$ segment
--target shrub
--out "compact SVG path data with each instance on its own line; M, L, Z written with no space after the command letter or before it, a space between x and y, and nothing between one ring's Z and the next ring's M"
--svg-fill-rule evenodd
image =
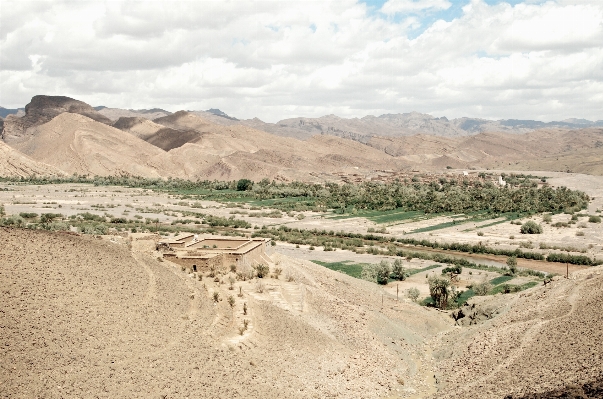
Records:
M257 280L255 287L255 291L258 293L263 293L265 288L265 287L264 283L260 280Z
M526 222L522 225L520 230L522 234L541 234L543 231L542 226L539 225L535 222L530 220Z
M484 236L484 233L480 231L476 233L478 234L476 235L480 236Z
M483 296L488 294L487 293L492 289L492 284L485 280L481 282L474 284L472 288L475 294L479 296Z
M583 236L586 234L582 231L578 231L577 233L576 231L576 236Z
M213 298L214 302L216 302L217 303L220 299L219 293L218 292L214 292L213 294Z
M236 189L238 190L236 191L247 191L251 189L253 185L253 183L251 180L247 179L240 179L237 183Z
M269 269L268 265L262 264L260 264L255 267L256 276L259 278L263 278L267 275L269 274Z
M414 302L416 302L420 294L419 290L415 287L413 287L409 289L407 294L410 299Z
M552 216L550 214L546 214L544 215L543 216L543 222L548 223L552 222Z
M511 273L514 274L517 272L517 258L514 256L507 258L507 265Z
M379 264L376 271L376 280L378 284L380 284L384 285L388 283L391 272L392 271L390 263L384 260L382 260Z
M19 216L25 219L32 219L37 217L38 215L37 213L29 212L21 212L20 214L19 212Z
M230 305L231 308L233 308L235 304L235 298L231 295L230 295L227 300L229 305Z
M462 267L459 265L452 265L454 266L447 267L443 269L442 270L442 274L445 274L449 273L453 274L457 274L457 275L462 273Z
M401 281L405 280L408 275L407 269L403 267L403 261L400 259L396 259L393 263L391 273L391 275L390 275L392 279Z
M588 222L589 221L591 223L601 223L601 218L602 217L593 215L594 216L589 216Z

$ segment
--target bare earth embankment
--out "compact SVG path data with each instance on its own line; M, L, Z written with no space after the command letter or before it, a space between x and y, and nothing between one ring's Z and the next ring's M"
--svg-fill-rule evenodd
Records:
M381 307L383 291L376 285L333 272L306 261L298 261L275 254L273 259L296 280L264 279L264 293L255 292L256 282L237 281L233 291L207 277L199 281L168 262L159 262L150 257L153 241L132 241L132 251L123 243L67 234L1 228L0 235L4 245L0 249L0 299L2 303L0 365L0 396L29 398L96 397L165 397L294 398L323 397L366 398L386 396L403 397L408 394L432 391L430 362L423 343L439 332L451 328L452 321L444 314L385 296L385 305ZM238 331L244 319L249 320L249 329L241 336ZM234 295L236 301L232 310L226 301L227 295ZM248 314L243 317L243 302L248 304ZM214 291L223 299L214 304ZM238 298L239 286L243 296Z

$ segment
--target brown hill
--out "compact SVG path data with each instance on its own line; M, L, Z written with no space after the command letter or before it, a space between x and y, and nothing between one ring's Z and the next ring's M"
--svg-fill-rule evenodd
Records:
M403 388L417 372L414 356L422 354L422 342L450 324L446 317L409 303L389 303L396 308L380 307L382 290L377 286L310 263L277 256L281 266L294 276L294 281L264 278L265 292L260 293L254 288L257 282L237 281L232 291L208 278L199 281L169 262L161 262L141 251L149 241L133 239L131 252L126 245L98 239L51 232L0 228L3 244L0 248L0 298L2 302L2 349L0 353L1 397L53 397L196 398L306 398L310 397L379 398ZM226 301L230 294L235 300L232 309ZM247 330L239 332L244 320L248 321ZM214 302L214 291L223 299Z
M442 363L440 370L445 376L444 394L437 398L502 398L509 395L515 398L536 393L541 393L594 382L603 378L603 280L603 268L599 267L574 273L572 279L559 279L547 288L541 286L526 294L516 295L514 299L495 299L504 310L503 314L481 325L450 332L442 339L444 349L436 355L450 358Z
M52 166L38 162L30 158L0 141L0 176L7 177L28 177L36 175L39 176L62 175L65 173Z
M130 109L130 110L115 108L101 107L97 107L99 113L103 115L113 121L117 121L119 119L123 117L130 118L132 117L137 118L144 118L150 120L169 115L172 113L161 109L135 110Z
M166 151L182 146L186 143L198 139L200 133L190 130L183 131L169 128L140 117L121 117L112 125L121 130L132 134L139 138L148 142Z
M95 110L89 105L83 102L68 97L60 96L51 96L39 95L33 97L30 102L25 108L25 116L18 118L10 118L5 121L3 136L5 142L9 143L17 142L26 139L27 130L31 128L45 123L51 120L58 115L66 112L83 115L89 118L104 124L111 124L111 120Z
M174 175L176 168L164 151L135 137L110 126L100 123L81 115L72 113L62 113L46 124L29 129L27 140L12 144L15 148L37 160L54 166L70 174L87 174L104 176L108 175L127 174L151 177L165 177Z

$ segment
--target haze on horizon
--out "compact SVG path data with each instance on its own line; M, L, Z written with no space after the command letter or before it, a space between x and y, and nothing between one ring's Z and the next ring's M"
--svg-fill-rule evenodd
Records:
M0 105L9 108L23 107L36 94L70 96L94 105L134 109L160 107L170 111L217 108L239 118L257 117L269 123L296 116L316 117L332 113L345 118L415 111L452 118L465 116L492 119L534 119L546 121L573 118L603 120L603 2L592 0L519 1L475 0L380 0L363 2L358 0L286 2L279 1L129 2L16 1L0 0Z

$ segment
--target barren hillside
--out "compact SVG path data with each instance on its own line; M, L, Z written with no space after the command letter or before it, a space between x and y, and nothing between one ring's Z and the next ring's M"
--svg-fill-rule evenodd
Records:
M64 234L2 228L0 233L5 243L0 250L0 298L3 302L0 397L155 397L304 398L311 397L374 398L425 390L425 371L417 360L423 358L423 342L440 330L450 328L450 322L441 314L406 303L396 303L389 298L385 307L381 307L381 290L376 286L304 261L274 258L295 277L295 281L264 279L265 292L256 292L256 282L237 281L232 291L206 277L200 282L168 262L159 263L144 252L153 246L153 241L133 241L131 253L126 244ZM233 309L227 304L226 295L234 295L235 303ZM237 330L248 319L248 327L242 335ZM214 303L214 291L223 299ZM248 307L247 316L242 311L244 302ZM241 286L242 297L237 296Z
M176 170L164 151L133 136L112 127L100 123L81 115L70 113L63 113L43 125L37 126L28 130L28 139L13 145L18 149L35 160L49 164L70 174L76 173L81 174L102 175L129 174L145 176L172 176Z
M34 175L44 176L53 175L62 175L65 173L50 165L38 162L30 158L0 141L0 176L15 177L26 177Z
M442 358L451 357L442 362L440 370L445 377L442 398L501 398L508 394L518 398L526 394L540 393L603 380L603 270L601 266L573 273L572 279L558 279L547 288L541 286L522 294L517 294L510 304L499 301L494 306L508 309L501 315L483 324L450 332L443 337L437 345L441 348L435 355Z
M48 96L40 95L33 97L30 103L25 106L25 116L18 118L14 117L6 120L4 124L3 138L5 142L12 143L24 140L28 134L28 129L46 123L62 113L71 113L83 115L89 118L104 124L110 124L112 120L99 113L86 103L68 97L60 96Z

